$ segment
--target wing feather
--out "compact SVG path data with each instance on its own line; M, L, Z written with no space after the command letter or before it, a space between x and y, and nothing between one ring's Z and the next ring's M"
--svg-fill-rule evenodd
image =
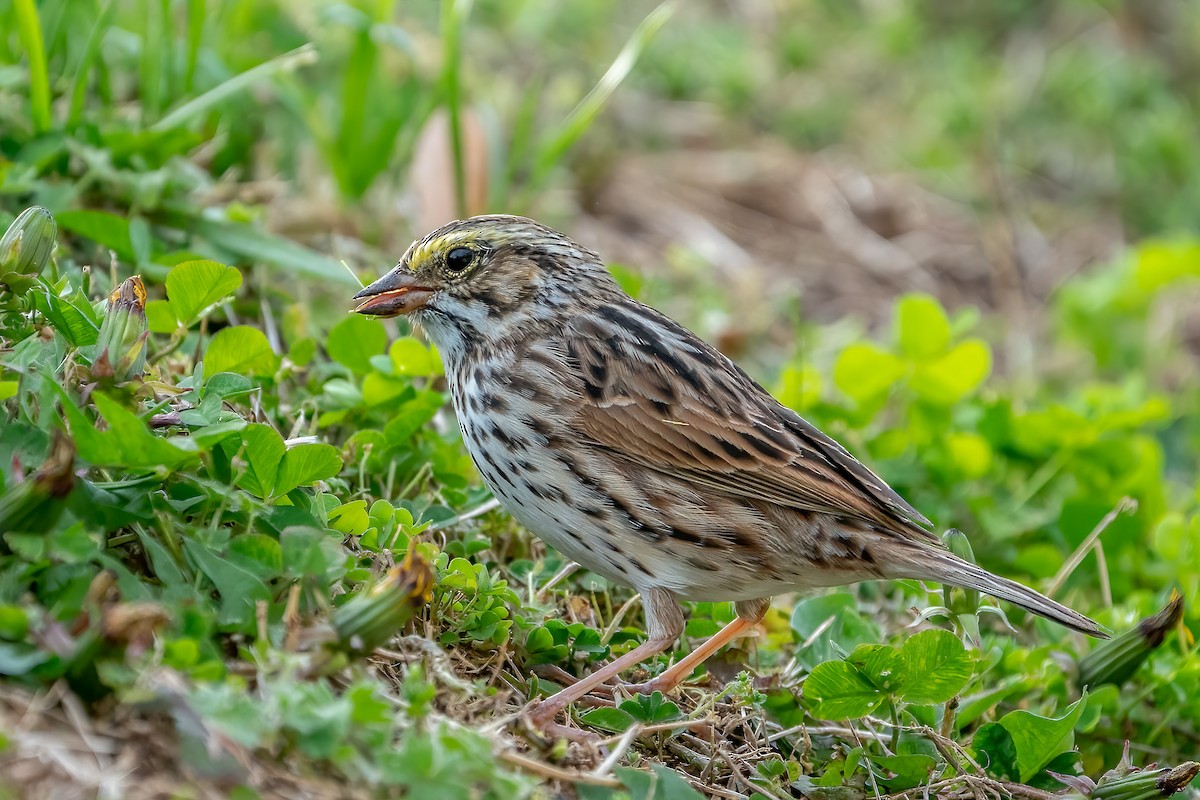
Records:
M620 459L684 479L693 484L729 497L769 502L807 512L818 512L862 520L890 532L938 541L928 530L931 523L840 445L777 401L725 356L661 313L632 301L605 306L598 315L580 315L565 333L568 365L576 370L581 400L572 426L584 440Z

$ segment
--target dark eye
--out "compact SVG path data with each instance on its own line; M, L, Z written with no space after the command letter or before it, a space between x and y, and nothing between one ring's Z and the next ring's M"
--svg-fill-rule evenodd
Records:
M475 253L472 249L465 247L458 247L449 251L445 258L445 265L447 270L451 272L461 272L469 268L473 262L475 257Z

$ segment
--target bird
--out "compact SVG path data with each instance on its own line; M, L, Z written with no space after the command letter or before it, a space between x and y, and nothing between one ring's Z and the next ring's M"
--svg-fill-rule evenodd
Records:
M1109 635L1097 622L1017 582L998 576L949 552L928 519L836 441L780 402L724 354L673 319L629 296L615 281L598 254L549 227L519 216L485 215L450 222L414 242L392 270L356 294L354 311L376 317L405 316L435 344L444 362L447 385L466 449L487 486L515 519L568 559L640 594L648 637L643 643L531 708L530 719L543 730L562 729L554 719L573 702L617 679L621 672L671 648L685 627L681 601L733 601L735 619L637 691L670 691L726 643L751 632L766 614L772 596L881 579L921 579L981 591L1095 638Z

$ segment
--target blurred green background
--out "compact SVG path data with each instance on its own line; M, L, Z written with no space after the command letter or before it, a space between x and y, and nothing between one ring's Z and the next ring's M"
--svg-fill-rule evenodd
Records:
M413 239L452 218L483 212L531 214L602 253L626 288L714 341L782 399L866 459L932 520L968 531L981 565L1042 587L1121 630L1160 607L1175 586L1188 602L1184 626L1137 676L1129 695L1104 694L1078 729L1087 773L1111 768L1126 737L1143 747L1141 762L1190 758L1200 733L1200 665L1195 654L1200 558L1200 4L1183 0L990 0L963 4L922 0L739 0L672 3L529 0L346 3L195 0L0 0L0 231L27 205L48 207L61 229L55 290L96 305L129 274L141 274L156 301L173 266L202 256L239 268L243 287L194 328L150 314L150 380L183 386L216 332L244 324L266 331L273 367L255 375L266 409L228 400L238 414L335 445L348 464L313 512L354 559L373 549L335 508L383 499L407 510L409 522L444 522L485 499L450 427L428 424L443 400L434 365L406 372L399 356L356 350L375 338L341 322L356 286L389 269ZM484 624L451 603L424 630L443 644L514 648L535 664L532 631L570 594L618 607L629 594L584 575L570 579L547 611L530 590L559 564L496 514L438 544L440 578L477 568L530 594L494 596L511 611ZM1007 644L1001 632L979 674L988 712L1019 707L1059 716L1073 695L1048 649ZM44 324L34 313L0 332L0 395L13 427L47 428L52 396L31 388L27 342ZM917 586L854 589L881 627L843 646L902 634L907 608L936 602ZM787 599L757 664L782 667L809 635ZM62 529L122 541L133 521L70 509ZM207 654L239 659L229 637L254 631L249 619L201 625ZM6 485L16 485L17 462L48 446L44 436L0 436ZM12 564L0 602L25 603L34 569ZM217 496L219 489L184 470L162 483ZM364 559L325 589L352 590L373 568ZM185 538L222 525L206 512L177 523ZM272 577L272 625L282 617L288 583ZM368 771L333 759L333 772L376 787ZM161 409L132 393L121 401L144 418ZM697 631L728 612L696 608ZM218 602L196 568L197 602ZM136 678L105 674L111 688L130 688ZM261 738L253 746L277 756L288 748ZM61 363L42 365L72 390ZM1072 552L1086 557L1058 576ZM821 660L799 655L799 673Z

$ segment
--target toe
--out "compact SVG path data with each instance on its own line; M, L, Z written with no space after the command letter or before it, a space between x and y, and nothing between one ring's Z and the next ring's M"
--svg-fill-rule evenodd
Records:
M526 713L525 720L537 732L550 739L564 739L570 742L593 745L601 741L601 737L593 732L560 724L554 720L561 709L549 704L543 703Z

